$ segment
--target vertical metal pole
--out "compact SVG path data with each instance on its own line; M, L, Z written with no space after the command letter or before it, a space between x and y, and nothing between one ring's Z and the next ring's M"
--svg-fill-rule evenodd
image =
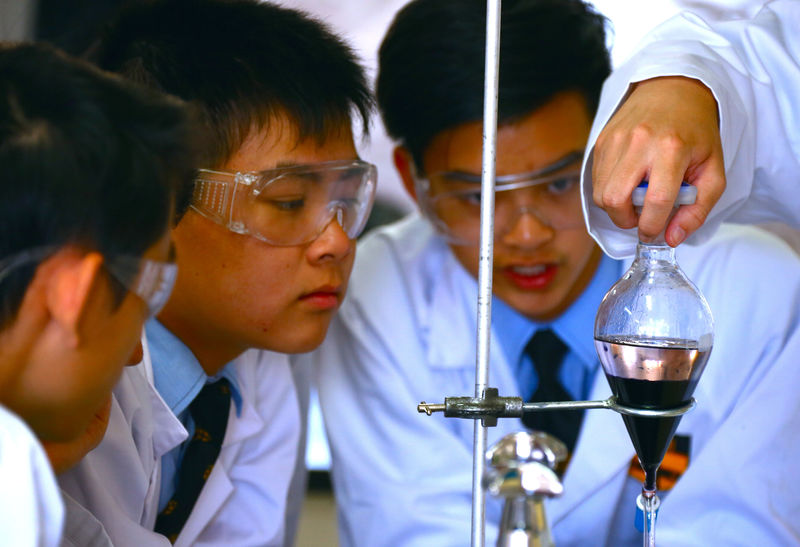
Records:
M479 276L477 348L475 397L483 397L488 384L491 323L492 278L494 229L494 197L496 157L500 22L501 0L487 0L486 46L485 65L481 199L480 249ZM487 442L487 430L477 418L474 423L472 517L471 546L483 547L485 543L485 497L481 482L485 466L484 458Z

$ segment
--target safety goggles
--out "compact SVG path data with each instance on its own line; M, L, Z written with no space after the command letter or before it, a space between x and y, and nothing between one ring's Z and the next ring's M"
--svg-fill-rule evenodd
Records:
M177 274L177 265L173 262L165 262L126 255L105 256L104 266L114 279L118 282L128 291L136 295L145 303L147 308L148 318L156 315L166 303L172 291ZM23 251L0 260L0 284L4 281L6 277L16 269L22 266L40 262L57 251L59 247L51 246L46 246Z
M507 235L525 215L532 215L542 224L554 230L569 230L584 227L580 198L580 163L582 153L575 152L554 164L536 172L499 176L495 179L495 197L494 226L495 240ZM478 245L480 240L481 175L459 172L439 172L417 180L418 191L423 212L449 242L462 245Z
M249 235L275 246L290 246L308 243L316 239L335 217L350 239L356 238L364 228L373 204L377 179L377 171L374 165L358 160L345 160L277 168L258 172L234 172L200 169L195 182L191 208L207 218L236 233Z

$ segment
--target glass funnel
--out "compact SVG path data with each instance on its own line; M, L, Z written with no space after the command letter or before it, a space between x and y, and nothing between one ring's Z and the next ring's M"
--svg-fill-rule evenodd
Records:
M613 393L622 405L651 410L663 410L679 407L689 402L708 358L713 344L713 320L707 301L676 263L675 250L664 243L663 233L654 242L637 244L635 260L622 278L613 285L603 299L597 313L594 330L595 346ZM645 475L642 497L637 501L645 514L645 545L654 545L655 511L659 503L656 494L656 474L681 417L643 417L622 415ZM693 203L696 189L685 184L675 205ZM640 187L634 195L634 206L641 208L645 187Z

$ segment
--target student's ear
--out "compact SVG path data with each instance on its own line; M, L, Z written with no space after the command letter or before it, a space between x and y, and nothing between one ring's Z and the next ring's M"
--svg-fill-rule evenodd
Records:
M402 146L395 146L393 153L393 159L395 167L401 178L404 186L407 192L414 201L418 201L417 196L414 173L415 168L412 157L408 149Z
M99 296L105 282L101 269L103 258L100 253L92 252L81 255L71 252L64 252L50 259L56 261L52 266L51 277L47 293L47 305L51 318L58 324L70 347L76 347L81 343L90 305Z

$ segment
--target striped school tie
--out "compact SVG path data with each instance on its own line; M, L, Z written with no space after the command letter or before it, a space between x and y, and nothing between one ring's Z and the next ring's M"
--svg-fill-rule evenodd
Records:
M564 387L559 378L560 368L568 349L561 339L550 329L537 331L526 346L525 352L533 362L538 380L538 385L529 402L572 401L572 397ZM554 435L566 445L570 455L573 450L579 433L584 413L583 410L549 410L524 413L522 420L526 427Z
M219 454L225 434L230 409L231 389L229 381L224 377L212 383L207 383L188 408L196 426L194 435L188 442L177 474L178 480L176 492L156 519L155 531L166 536L173 544L188 518L212 469Z

